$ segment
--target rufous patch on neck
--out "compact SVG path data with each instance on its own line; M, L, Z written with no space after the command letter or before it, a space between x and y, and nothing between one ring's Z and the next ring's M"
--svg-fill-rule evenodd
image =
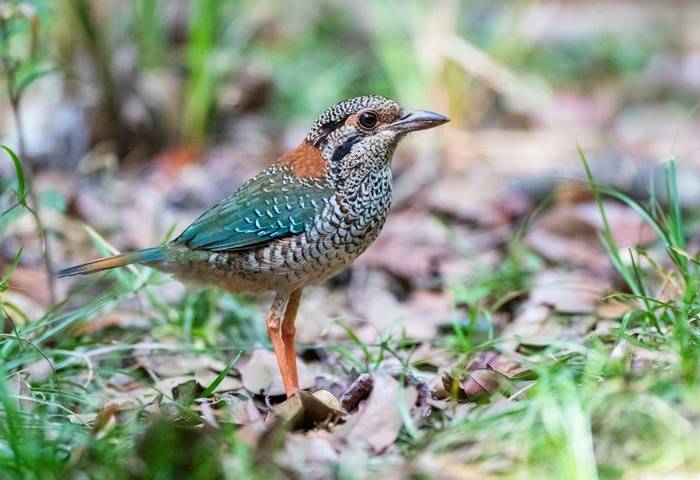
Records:
M320 150L305 140L301 145L288 152L279 159L278 163L283 166L289 167L295 178L324 178L328 163L324 158Z

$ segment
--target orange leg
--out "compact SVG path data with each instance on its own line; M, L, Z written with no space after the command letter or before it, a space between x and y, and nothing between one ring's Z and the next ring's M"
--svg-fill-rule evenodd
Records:
M298 390L299 386L297 370L297 361L295 347L295 336L296 332L295 321L302 292L302 289L298 289L290 294L282 324L282 339L285 350L285 357L289 375L290 386L292 390L292 393ZM288 396L291 394L287 391Z
M285 392L289 398L295 390L292 384L291 377L286 355L282 332L282 320L284 312L289 300L289 295L277 293L275 297L270 311L267 316L266 323L267 328L276 357L284 385Z

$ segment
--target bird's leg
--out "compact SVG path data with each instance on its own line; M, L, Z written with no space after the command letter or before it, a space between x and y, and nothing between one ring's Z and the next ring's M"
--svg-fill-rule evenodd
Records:
M303 289L298 289L291 293L287 304L282 323L282 339L284 344L285 350L286 361L290 379L290 384L292 389L292 393L299 389L297 369L297 362L295 346L295 336L296 332L295 321L300 300Z
M289 301L290 295L286 294L277 293L274 299L266 320L266 325L276 357L283 382L285 391L288 397L295 391L291 381L290 371L287 360L282 332L282 322L285 309Z

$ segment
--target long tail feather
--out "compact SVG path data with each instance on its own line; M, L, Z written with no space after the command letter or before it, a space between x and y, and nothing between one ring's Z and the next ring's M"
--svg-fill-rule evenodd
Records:
M102 258L76 266L64 269L58 272L58 278L70 276L95 273L103 270L135 264L147 264L159 262L165 260L165 247L155 247Z

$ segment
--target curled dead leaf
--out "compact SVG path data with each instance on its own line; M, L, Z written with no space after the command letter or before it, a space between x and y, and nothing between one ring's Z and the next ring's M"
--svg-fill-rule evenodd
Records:
M116 423L116 419L115 417L119 409L118 405L114 404L107 404L99 411L94 421L92 428L92 434L97 435L103 433L110 427Z
M480 369L470 373L467 379L460 382L460 386L468 401L477 401L486 397L499 388L505 376L495 371L487 369Z
M368 397L372 391L374 383L373 377L369 373L364 373L357 378L348 388L342 396L340 402L344 410L350 412L356 409L360 402Z
M415 388L411 386L405 387L390 375L375 375L374 380L374 386L366 402L360 407L356 413L349 417L344 425L339 426L333 434L336 439L344 443L355 443L366 444L375 452L381 452L393 445L403 424L403 419L401 413L401 404L409 409L416 403L417 393Z
M510 380L506 375L491 369L485 368L481 368L469 372L462 378L453 376L449 373L445 373L442 378L443 386L446 391L452 396L456 396L457 400L469 402L480 402L490 397L493 393L504 389L509 390Z
M320 425L331 426L339 422L345 414L337 408L339 401L332 393L322 390L312 394L306 391L299 390L280 404L273 406L265 422L269 424L281 419L290 429L298 429L309 430Z

